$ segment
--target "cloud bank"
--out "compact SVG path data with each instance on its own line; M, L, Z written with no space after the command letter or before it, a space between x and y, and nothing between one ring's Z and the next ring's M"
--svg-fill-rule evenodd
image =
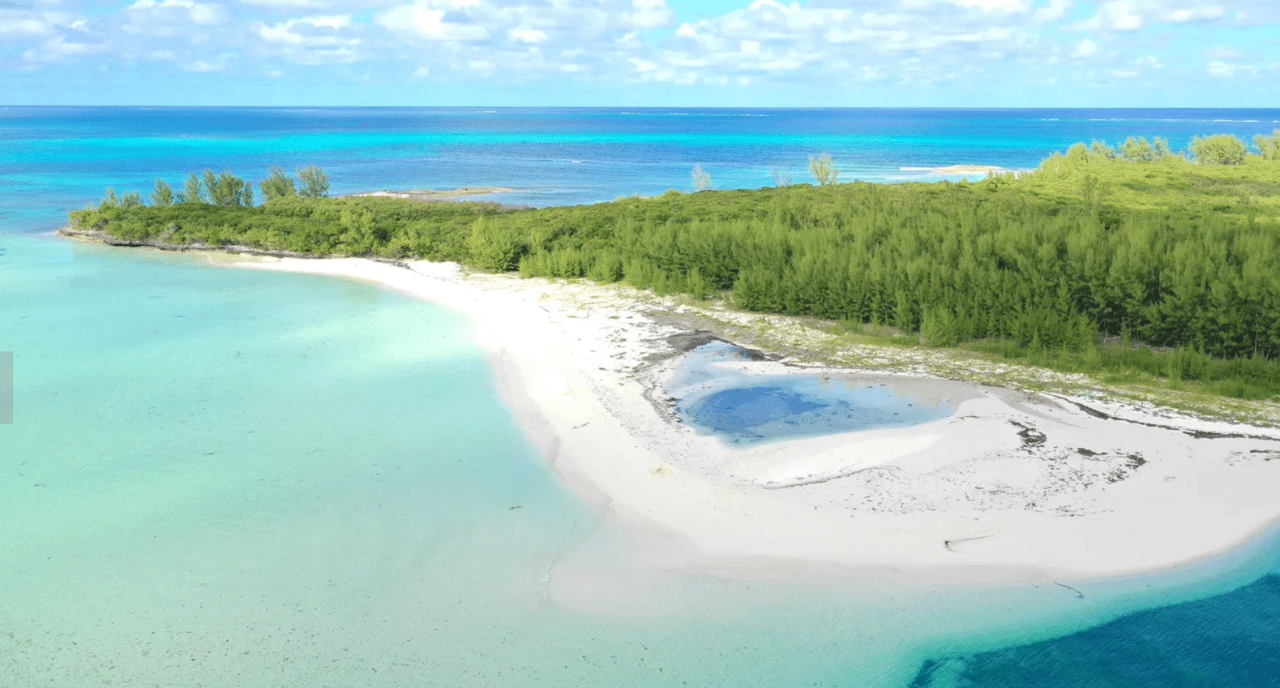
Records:
M1 69L9 73L63 74L91 69L100 74L236 74L244 80L325 76L341 83L460 85L482 79L515 90L551 83L566 91L577 85L615 94L642 87L800 90L877 89L879 93L921 94L935 90L1045 93L1116 86L1169 94L1192 78L1274 90L1280 54L1274 35L1280 20L1280 5L1270 0L1234 0L1230 3L1178 0L812 0L808 3L755 0L711 17L673 0L136 0L109 9L74 0L34 0L28 4L0 2Z

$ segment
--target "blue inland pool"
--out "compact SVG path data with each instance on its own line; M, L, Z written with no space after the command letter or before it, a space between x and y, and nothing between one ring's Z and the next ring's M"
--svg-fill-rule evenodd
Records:
M746 444L861 430L916 425L952 415L959 402L975 394L972 390L948 381L877 376L833 375L816 373L760 374L746 371L740 364L754 357L754 353L724 342L711 342L689 352L676 366L666 390L675 400L678 417L699 431L717 436L729 444Z

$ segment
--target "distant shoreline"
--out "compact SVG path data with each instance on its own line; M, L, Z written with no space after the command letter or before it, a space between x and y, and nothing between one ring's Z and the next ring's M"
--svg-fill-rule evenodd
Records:
M951 166L935 167L930 170L931 174L953 175L970 174L985 174L993 172L1004 172L1004 168L992 165L956 164Z
M391 189L343 194L336 197L341 198L374 197L402 199L426 203L482 203L498 207L503 210L515 210L528 208L532 206L503 203L493 200L475 200L468 197L512 193L516 193L516 189L506 187L490 186L468 187L449 189L432 189L428 188L397 190Z

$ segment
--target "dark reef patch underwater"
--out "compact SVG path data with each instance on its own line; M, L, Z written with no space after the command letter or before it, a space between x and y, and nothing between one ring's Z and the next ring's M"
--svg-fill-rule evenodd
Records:
M970 687L977 688L1265 688L1280 686L1280 575L1270 574L1243 588L1210 598L1130 614L1107 624L1057 639L993 651L928 660L910 686L916 688Z

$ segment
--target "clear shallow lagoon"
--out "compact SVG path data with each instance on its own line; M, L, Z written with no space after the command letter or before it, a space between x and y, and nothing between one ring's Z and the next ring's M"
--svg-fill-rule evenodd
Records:
M688 167L701 162L721 186L766 184L770 161L800 166L807 152L824 149L889 179L897 168L973 161L1024 167L1075 140L1161 134L1180 147L1193 133L1270 131L1277 113L1254 111L845 111L724 113L501 111L9 108L0 114L0 350L15 352L15 424L0 427L0 685L479 686L903 686L962 678L978 686L1117 686L1132 676L1160 677L1142 685L1263 685L1277 649L1274 586L1263 574L1280 571L1280 537L1270 537L1200 566L1125 581L1073 583L1087 598L1056 586L953 586L908 572L860 571L719 578L685 570L662 545L602 518L560 484L528 446L492 387L489 367L457 315L365 285L320 277L211 268L198 258L111 249L38 237L110 185L123 192L207 166L262 177L268 164L323 164L341 192L405 186L504 185L531 190L520 203L583 202L688 185Z
M817 374L771 375L751 374L724 368L718 364L751 358L751 352L723 342L710 342L684 355L667 386L668 393L680 400L675 405L680 418L699 431L718 436L727 443L741 445L844 432L915 425L946 417L956 410L952 395L938 389L924 395L921 382L904 380L896 383L870 378L837 379Z

